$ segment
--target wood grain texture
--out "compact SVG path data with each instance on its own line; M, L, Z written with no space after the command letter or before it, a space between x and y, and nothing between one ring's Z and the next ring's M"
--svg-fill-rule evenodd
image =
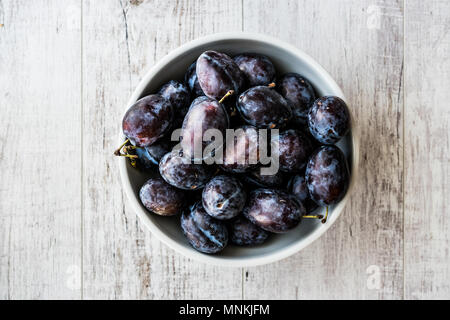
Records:
M405 117L405 268L406 299L450 299L450 223L448 217L450 185L449 161L450 157L449 148L450 90L450 1L440 1L424 2L416 1L407 1L405 10L407 19L405 25L405 60L407 64L405 71L406 112Z
M402 150L402 122L403 16L402 1L336 1L332 0L308 1L244 1L244 31L252 31L270 34L297 46L316 59L327 70L343 89L357 123L361 141L359 177L350 202L339 220L325 235L303 251L284 261L270 265L246 270L244 298L321 299L395 299L403 297L403 273ZM380 270L380 286L372 285L370 274L374 270Z
M80 24L80 1L23 1L9 0L0 2L0 115L0 299L80 299L80 265L81 261L80 208L81 199L80 184L81 171L80 144L81 131L80 94L81 77Z
M241 298L242 288L242 271L238 269L227 269L207 266L186 259L159 242L137 219L135 212L129 207L121 186L117 164L112 153L116 146L119 124L131 92L152 64L183 43L200 36L219 31L241 30L241 1L138 1L83 1L83 88L84 122L83 145L83 187L84 191L83 252L84 298L155 299L165 298L194 299L220 299Z
M0 172L0 299L284 299L399 299L450 298L450 224L447 220L449 185L449 139L450 32L450 3L445 0L316 0L205 0L0 0ZM112 155L125 105L132 91L149 68L171 50L197 37L222 31L245 31L266 33L291 43L309 54L325 67L343 89L357 123L361 141L359 178L351 201L338 221L323 237L298 254L274 264L249 269L230 269L203 265L185 258L158 241L138 220L122 190L116 161Z

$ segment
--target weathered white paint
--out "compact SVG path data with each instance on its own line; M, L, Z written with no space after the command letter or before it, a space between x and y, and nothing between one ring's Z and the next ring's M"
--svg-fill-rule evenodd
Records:
M450 299L450 228L449 215L450 173L449 169L450 157L449 147L450 95L450 61L449 57L450 47L450 1L441 0L424 3L420 1L408 1L405 10L405 64L405 149L405 297L409 299Z
M425 4L418 0L320 0L316 1L258 0L201 1L175 0L102 0L34 1L0 0L0 171L0 298L137 299L175 298L222 299L298 298L303 299L355 299L450 298L449 224L445 219L448 202L448 101L450 37L449 2L442 0L429 1ZM267 266L244 269L229 269L202 265L180 256L162 244L143 227L129 206L122 192L115 160L111 155L124 106L132 90L151 65L171 50L197 37L215 32L243 30L266 33L292 43L308 53L323 65L343 88L357 122L361 138L361 162L358 186L344 214L327 234L305 250L286 260Z
M328 70L342 88L349 102L349 106L357 121L361 144L359 178L350 204L335 225L320 239L305 250L283 262L258 268L246 270L244 298L279 298L326 299L360 298L382 299L401 298L403 294L403 260L402 168L402 117L403 101L402 96L403 18L402 1L336 1L332 0L279 2L270 0L261 5L261 1L245 1L244 14L244 29L272 34L292 43L311 55ZM377 291L367 286L368 275L365 270L373 265L378 266L381 271L381 286ZM379 13L378 17L373 17L372 11ZM262 288L274 288L269 291Z
M80 298L81 232L81 91L81 53L80 48L81 26L80 21L81 13L79 1L39 1L0 1L0 121L0 299L31 299L44 298L65 299Z

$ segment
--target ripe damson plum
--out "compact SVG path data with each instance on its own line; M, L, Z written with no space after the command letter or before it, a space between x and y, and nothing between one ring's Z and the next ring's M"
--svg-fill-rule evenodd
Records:
M194 205L188 210L183 213L181 217L181 226L184 234L193 248L201 252L211 254L222 251L226 246L228 242L228 231L224 222L215 219L206 213L200 202Z
M225 131L229 125L229 119L223 105L217 101L206 96L202 96L195 99L192 103L187 114L186 115L182 126L183 132L182 130L183 139L181 145L185 156L194 159L202 159L207 158L211 155L204 155L203 151L212 141L203 141L204 134L207 130L214 129L219 131L224 137Z
M232 173L242 173L256 166L258 162L259 155L258 150L259 145L257 128L246 125L241 127L236 128L234 132L235 134L234 139L227 139L227 144L223 155L223 163L221 167L224 171Z
M307 215L308 214L314 211L319 206L310 198L309 192L304 174L295 175L289 182L288 187L289 192L293 194L297 199L298 201L302 203L306 210Z
M324 144L333 144L339 141L344 136L347 134L350 128L350 114L346 103L338 97L334 96L325 96L316 100L310 109L308 115L308 125L311 133L315 138L315 139Z
M230 90L234 90L234 94L239 94L244 85L245 79L243 74L234 61L226 54L215 51L206 51L199 56L196 65L196 72L199 83L205 95L213 99L219 100Z
M191 97L195 98L196 97L205 95L198 81L197 75L196 72L196 62L193 62L187 70L185 76L185 82L188 86L190 90L191 94Z
M185 196L183 191L175 188L167 183L162 178L158 177L149 179L141 188L139 193L140 199L145 208L156 214L164 216L170 216L181 212L184 207L185 201Z
M268 238L269 234L268 232L260 228L251 222L243 216L239 216L230 223L229 233L230 241L235 244L241 246L245 246L258 245L264 243L267 238Z
M149 154L146 148L136 148L135 152L138 157L138 162L140 166L139 168L148 169L149 169L153 168L155 164L154 160Z
M306 181L311 198L320 206L328 206L338 203L346 194L349 184L349 179L350 175L347 162L343 153L337 146L323 146L314 152L309 161L306 168Z
M292 116L292 112L288 103L279 93L267 86L258 86L249 89L240 95L237 102L237 108L243 119L249 124L259 128L267 128L271 129L284 127L290 120Z
M220 175L215 177L207 183L203 190L202 197L202 203L204 208L209 215L220 220L226 220L234 217L241 213L246 201L246 194L240 181L233 177L224 175Z
M287 172L298 172L304 169L311 153L314 151L312 143L308 137L299 130L289 129L279 134L279 136L274 136L272 141L273 145L278 143L278 153L280 170Z
M164 137L159 140L151 145L143 148L139 147L135 147L135 153L138 157L138 161L140 168L149 169L158 166L159 162L164 155L171 151L172 147L172 143L168 137Z
M269 175L262 175L259 167L258 169L252 170L246 173L244 177L243 176L243 181L257 187L263 188L265 187L276 188L280 188L283 186L285 178L284 174L279 169L275 174Z
M243 213L250 221L266 231L277 233L284 233L294 228L300 223L302 215L306 212L302 204L296 200L294 196L283 191L279 190L265 189L263 188L254 190L250 193L248 201L243 211Z
M259 54L253 53L244 53L234 57L233 59L246 77L248 87L252 87L262 85L267 85L274 81L275 76L276 72L273 64L268 57Z
M172 128L176 128L180 127L187 112L189 108L190 104L190 91L186 85L179 81L171 80L160 88L159 93L162 97L166 99L171 103L173 111L173 123Z
M155 165L158 165L160 161L164 155L171 151L172 147L172 144L169 138L163 137L163 138L159 140L153 144L145 148L147 155L148 159Z
M306 124L307 120L308 112L316 98L314 90L311 84L305 78L298 74L294 73L287 73L280 78L277 84L277 89L284 98L289 102L292 109L293 115L293 122L297 124Z
M185 158L177 152L173 151L166 154L161 160L159 164L159 171L164 180L171 185L180 189L189 190L195 190L203 188L204 186L210 179L214 173L214 169L212 166L208 166L201 164L193 164L190 159Z
M173 111L170 103L160 95L149 95L139 100L132 106L128 110L124 116L122 123L123 132L133 145L140 147L145 147L151 145L167 133L171 126L171 122L173 117Z
M222 101L222 104L227 112L228 115L230 120L230 125L232 120L233 121L236 122L235 119L235 118L239 118L236 106L236 102L237 98L236 95L231 95Z

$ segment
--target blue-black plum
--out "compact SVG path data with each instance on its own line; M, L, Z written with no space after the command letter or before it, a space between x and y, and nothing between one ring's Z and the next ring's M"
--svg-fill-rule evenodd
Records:
M246 194L244 189L239 180L231 176L224 175L220 175L215 177L207 183L203 190L202 197L202 204L207 213L216 219L225 220L231 219L241 213L244 207L246 200Z
M271 129L284 127L290 120L292 116L292 111L287 101L275 90L267 86L256 86L245 91L238 97L237 104L237 109L244 120L249 124L258 128L267 128Z
M132 106L128 110L124 116L122 123L122 127L124 134L130 141L134 145L140 147L145 147L154 143L170 130L173 114L172 105L160 95L149 95L139 100Z
M300 75L295 73L287 73L280 78L277 84L277 89L280 93L289 103L292 109L293 115L293 122L296 124L306 124L308 112L310 108L315 100L316 96L313 88L309 81Z
M173 121L172 128L179 128L181 125L190 105L190 91L186 85L179 81L171 80L160 88L159 93L162 97L169 101L172 106L173 110Z
M195 98L196 97L205 95L198 81L197 75L196 72L196 62L195 62L190 65L190 66L186 72L185 77L185 82L188 86L191 92L191 97Z
M193 248L201 252L211 254L222 251L226 246L228 242L228 231L226 225L221 221L213 218L206 213L200 202L194 205L183 213L181 217L181 226L184 234Z
M138 157L138 162L140 166L139 168L148 169L150 169L154 167L155 165L155 163L153 159L149 154L147 150L147 148L136 148L135 152Z
M303 173L296 175L289 181L288 186L288 190L296 197L298 201L302 203L306 210L306 214L313 212L318 206L311 198L309 192L304 174L305 173Z
M234 61L226 54L210 50L201 54L197 60L196 65L196 72L199 84L205 95L213 99L220 100L228 91L233 90L235 94L239 94L244 85L245 79L243 74Z
M242 173L257 166L259 159L259 154L258 150L259 146L259 137L257 128L245 124L244 126L236 128L234 132L235 134L234 140L230 141L227 140L227 144L223 151L223 163L221 167L224 171L232 173Z
M246 218L243 216L239 216L230 223L229 233L230 241L234 244L241 246L245 246L258 245L264 243L268 237L269 233L252 223Z
M234 57L233 59L246 77L248 87L252 87L262 85L267 85L274 81L276 73L275 67L268 57L266 56L254 53L244 53Z
M346 194L349 184L349 179L350 175L347 162L343 153L337 146L323 146L313 153L306 167L306 181L311 198L320 206L328 206L338 203Z
M205 132L208 130L213 129L218 130L225 137L225 131L229 125L229 119L226 111L223 105L216 100L203 96L202 96L195 99L192 103L184 119L182 127L182 137L183 135L182 146L184 155L193 159L200 159L207 158L211 155L203 155L205 149L212 141L203 141ZM199 152L196 154L196 149Z
M346 135L350 129L350 114L346 103L338 97L332 96L326 96L316 100L310 109L308 115L308 125L311 133L317 141L323 144L333 144L339 141L342 137Z
M284 173L279 170L274 174L268 175L262 175L260 170L262 169L259 168L249 171L244 175L243 180L247 183L260 188L268 187L273 188L282 188L284 184L285 178Z
M145 147L147 154L148 159L156 165L158 165L160 161L164 155L171 151L172 147L172 144L169 137L164 137L153 144L147 147Z
M306 212L302 204L292 195L280 190L264 189L255 189L250 193L248 201L243 211L244 214L250 221L266 231L277 233L284 233L294 228L300 223L302 216Z
M272 142L274 147L278 142L278 153L280 170L287 172L298 172L304 169L311 153L314 151L312 142L307 135L298 130L290 129L279 134L279 136L273 136ZM272 149L273 153L274 149Z
M145 208L156 214L164 216L170 216L179 213L183 210L185 203L185 196L183 191L173 187L167 183L162 178L158 177L149 179L141 188L139 193L140 199Z
M208 181L210 180L214 173L214 169L212 166L208 166L201 164L193 164L190 159L185 158L177 152L168 152L161 160L159 164L159 171L164 180L171 185L180 189L189 190L195 190L203 188Z

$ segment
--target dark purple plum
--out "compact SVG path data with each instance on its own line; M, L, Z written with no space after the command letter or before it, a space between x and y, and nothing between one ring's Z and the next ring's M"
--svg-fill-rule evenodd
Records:
M155 165L155 163L153 159L149 154L146 148L136 148L135 152L138 157L138 162L140 166L139 168L148 169L150 169L154 167Z
M236 128L241 127L247 125L247 124L244 120L240 115L238 111L236 106L237 96L229 96L224 102L223 100L223 104L229 115L230 121L230 128Z
M223 163L221 167L224 171L232 173L242 173L256 166L259 160L258 146L259 145L257 128L246 125L235 129L235 134L234 139L227 138L227 144L223 155Z
M139 195L142 203L146 209L158 215L165 216L171 216L181 212L185 205L185 196L183 191L175 188L167 183L162 178L159 177L155 178L151 178L141 187Z
M275 67L268 57L259 54L253 53L244 53L234 57L233 59L246 77L248 87L252 87L262 85L267 85L274 81L276 73Z
M310 131L314 138L323 144L333 144L339 141L342 137L346 135L350 129L350 114L346 103L338 97L334 96L326 96L316 100L310 109L308 115L308 124Z
M209 215L220 220L227 220L235 217L242 212L246 201L246 194L240 181L233 177L224 175L220 175L215 177L207 183L203 190L202 197L202 203L204 208Z
M237 111L236 104L237 97L236 95L232 95L223 100L222 103L222 104L227 112L228 116L229 114L230 122L235 119L232 118L240 118Z
M261 188L267 187L274 188L282 188L284 184L285 178L283 172L279 171L272 175L262 175L259 167L258 169L252 170L247 172L243 178L244 181L254 186Z
M239 94L244 85L245 79L243 74L234 61L228 55L214 51L206 51L199 56L196 65L196 72L199 83L205 95L213 99L219 100L230 90L234 90L234 94Z
M229 230L230 241L235 244L241 246L245 246L258 245L264 243L267 238L268 238L269 234L268 232L260 228L251 222L243 216L239 216L231 222Z
M190 66L186 72L185 77L185 83L187 84L189 88L191 93L191 97L195 98L196 97L205 95L199 84L196 72L196 62L195 62L190 65Z
M312 199L311 199L304 174L300 174L295 176L288 182L288 190L296 197L298 201L302 203L306 210L306 214L309 214L319 207Z
M172 144L169 137L166 138L164 137L153 144L145 148L148 158L153 164L158 165L160 161L164 155L171 151L172 147Z
M310 155L314 151L312 142L308 137L299 130L289 129L279 134L278 139L276 135L272 137L272 152L274 152L273 146L278 143L278 153L280 170L287 172L301 172L305 167Z
M202 159L207 158L211 155L204 155L203 152L205 149L211 142L203 141L203 136L206 131L210 129L217 129L224 137L225 131L229 125L229 121L227 113L222 104L215 100L204 96L195 99L192 103L182 125L183 133L182 131L183 139L181 144L185 156L194 159Z
M171 103L173 110L173 121L172 128L179 128L181 125L190 105L190 92L188 87L183 83L175 80L171 80L160 88L159 93L162 97L166 99Z
M191 163L191 160L182 156L177 152L168 152L161 160L159 164L159 171L164 180L171 185L180 189L189 190L195 190L203 188L208 181L210 180L214 173L214 168L211 166L207 166L200 164Z
M337 146L323 146L314 152L309 161L306 168L306 181L311 198L320 206L328 206L338 203L346 194L349 184L349 179L350 175L347 162L343 153Z
M138 157L138 161L140 168L149 169L158 166L159 162L163 156L172 150L172 144L169 138L164 137L149 146L144 148L136 147L135 153Z
M258 86L249 89L240 95L237 102L237 108L243 119L249 124L259 128L267 128L271 129L284 127L290 120L292 116L292 112L290 107L286 100L278 93L273 89L267 86Z
M203 253L212 254L222 251L226 246L228 242L228 231L226 225L222 222L213 218L206 213L200 202L190 207L190 210L184 212L181 217L181 226L184 234L193 248Z
M149 95L139 100L133 105L128 110L124 116L122 123L123 132L133 145L140 147L145 147L151 145L167 133L171 126L173 115L172 105L160 95Z
M250 221L266 231L277 233L284 233L294 228L300 223L302 215L305 215L305 210L302 204L292 195L280 190L264 189L256 189L251 192L246 206L243 211L244 214Z
M311 84L305 78L298 74L294 73L287 73L280 78L277 84L277 89L284 98L289 102L292 109L293 115L293 122L297 124L306 124L307 120L308 112L316 98L314 90Z

